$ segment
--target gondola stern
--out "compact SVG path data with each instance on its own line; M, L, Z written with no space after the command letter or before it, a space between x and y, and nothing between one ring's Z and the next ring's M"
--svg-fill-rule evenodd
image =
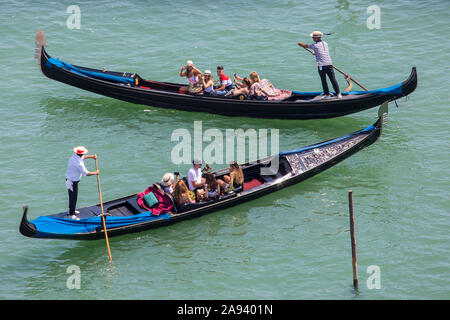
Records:
M44 76L48 77L44 70L45 68L46 63L48 59L47 54L45 50L46 42L46 37L43 31L38 29L36 32L35 45L35 53L34 58L37 59L40 71Z
M21 234L27 237L32 237L32 238L36 237L37 231L36 227L31 223L29 222L27 217L28 211L28 206L26 205L24 206L23 207L23 212L19 230Z
M409 76L407 80L405 80L402 84L402 93L401 97L406 96L414 92L417 87L418 83L418 78L417 69L414 65L411 70L410 76Z
M377 122L373 125L378 133L378 134L376 141L381 135L382 131L386 125L387 123L388 110L388 106L389 102L385 102L379 107L378 112L378 118Z
M46 46L46 37L43 31L39 29L36 31L35 42L35 59L36 57L39 61L41 51L44 46Z

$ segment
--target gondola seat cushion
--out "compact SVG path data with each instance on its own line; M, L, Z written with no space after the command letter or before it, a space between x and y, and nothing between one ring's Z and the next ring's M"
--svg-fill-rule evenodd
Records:
M165 195L157 188L153 186L149 186L144 192L137 194L138 197L137 202L139 206L152 212L152 216L159 216L161 213L170 212L173 210L173 204L169 197ZM154 194L158 201L158 204L153 206L150 210L150 208L144 199L144 195L145 196L151 192Z
M150 192L143 197L148 207L151 208L159 203L159 202L154 193L152 192Z
M246 182L244 182L243 189L245 191L256 187L264 183L259 179L255 178L250 181Z

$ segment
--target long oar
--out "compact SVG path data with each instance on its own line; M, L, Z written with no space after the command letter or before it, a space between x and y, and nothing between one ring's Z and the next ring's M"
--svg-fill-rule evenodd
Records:
M107 248L108 253L109 261L112 262L112 258L110 249L108 237L107 232L106 224L103 206L102 196L100 184L99 174L97 174L97 181L98 185L99 197L101 209L102 217L102 221L105 234L105 237ZM95 158L95 162L96 170L98 170L98 165L97 158Z
M347 78L351 80L357 84L359 86L366 91L368 91L369 90L357 81L344 72L340 70L340 69L333 65L333 68L342 74ZM314 54L314 52L308 48L303 48L312 54L313 56Z

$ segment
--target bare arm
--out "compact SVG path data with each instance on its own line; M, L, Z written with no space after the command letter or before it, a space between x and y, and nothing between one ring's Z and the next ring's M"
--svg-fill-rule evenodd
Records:
M88 172L87 175L88 176L94 175L98 175L99 174L99 170L96 170L92 172Z
M181 68L180 73L180 77L185 77L186 75L186 71L187 73L186 69L186 65L185 65Z
M234 184L235 176L236 175L234 171L233 170L230 174L230 178L229 185L230 187L234 188Z
M95 154L93 155L83 155L83 159L91 159L89 158L97 159L97 155Z
M244 87L243 83L238 81L237 79L234 79L234 81L237 87L240 88Z
M97 155L95 154L93 155L83 155L83 159L93 159L97 160ZM89 172L85 175L89 176L93 175L97 175L99 174L99 170L94 170L96 171Z
M211 86L212 85L214 85L214 81L211 79L209 79L206 83L203 77L202 79L202 83L204 88L207 88Z
M203 184L201 181L200 183L195 181L191 181L192 185L196 188L200 188L204 185Z
M216 91L221 91L225 90L226 85L221 83L221 86L217 88L216 87ZM219 80L220 82L220 79Z
M193 74L199 77L202 77L202 72L198 69L194 67L193 70Z

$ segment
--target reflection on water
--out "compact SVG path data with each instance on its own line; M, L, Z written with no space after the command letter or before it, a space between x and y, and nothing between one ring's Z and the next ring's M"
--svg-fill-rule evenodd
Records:
M239 117L230 117L206 113L181 111L172 109L159 108L133 104L113 99L102 97L58 98L47 97L41 100L40 104L46 115L42 130L42 134L58 131L64 131L69 127L88 128L95 127L104 129L113 128L120 128L138 131L142 130L152 125L157 133L166 127L172 132L176 128L193 127L194 121L202 121L204 130L215 128L222 130L229 128L236 129L241 128L245 130L249 128L275 128L280 130L281 138L285 132L288 139L294 134L313 137L324 140L349 133L363 128L375 121L377 116L376 109L369 110L373 117L369 123L357 117L348 116L335 119L307 120L294 120L290 121L275 119L263 119ZM311 141L315 143L319 141Z
M34 261L28 261L28 266L33 269L35 273L32 277L24 277L26 283L25 298L32 299L40 299L46 297L49 299L79 299L80 293L83 297L93 299L101 297L95 297L101 290L112 287L112 281L119 275L114 263L109 263L104 240L99 240L88 243L81 241L63 241L67 246L67 250L60 247L55 247L43 257L28 257ZM74 274L70 269L71 265L79 268L80 280L80 290L76 289L70 289L67 283ZM52 256L51 252L59 252L63 252L56 256ZM51 245L51 239L48 244ZM35 272L39 269L39 273ZM45 286L41 285L45 282Z
M355 0L354 1L348 0L337 0L335 7L338 11L338 21L342 24L355 24L363 10L363 8L365 13L365 8L364 8Z

